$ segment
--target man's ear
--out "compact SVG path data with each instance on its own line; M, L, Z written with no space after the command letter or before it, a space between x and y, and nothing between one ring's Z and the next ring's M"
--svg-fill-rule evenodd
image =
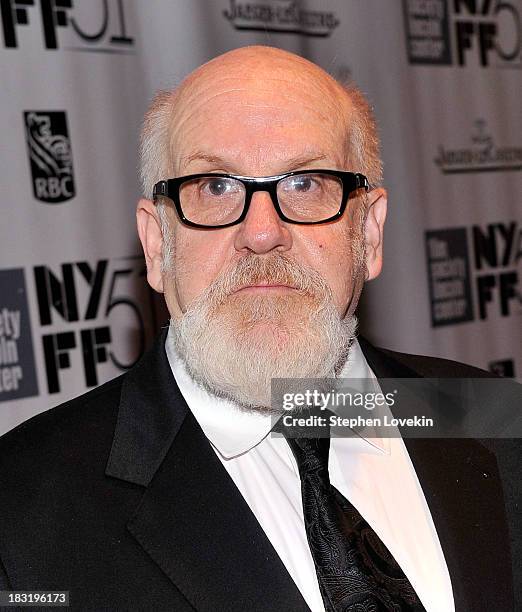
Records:
M370 280L375 278L380 274L382 267L383 243L383 231L387 208L387 194L385 189L381 188L375 188L368 194L369 200L369 207L366 220L365 227L366 259L367 276L366 280Z
M162 249L163 241L162 234L157 212L156 207L152 201L147 199L141 198L138 203L136 215L138 232L146 260L147 270L147 279L151 287L159 293L163 293L163 280L161 268L162 264Z

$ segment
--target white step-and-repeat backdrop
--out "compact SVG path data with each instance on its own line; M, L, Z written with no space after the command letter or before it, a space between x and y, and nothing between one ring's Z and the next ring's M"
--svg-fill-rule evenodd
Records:
M133 364L166 320L145 283L143 262L135 233L134 211L139 192L137 177L137 141L141 119L154 90L173 86L198 65L227 50L251 44L266 44L292 50L314 61L339 78L353 78L370 97L381 127L389 205L383 276L368 285L362 308L363 330L373 341L393 349L449 357L515 377L522 371L522 0L309 0L0 0L1 131L0 314L0 432L8 430L23 420L118 375Z

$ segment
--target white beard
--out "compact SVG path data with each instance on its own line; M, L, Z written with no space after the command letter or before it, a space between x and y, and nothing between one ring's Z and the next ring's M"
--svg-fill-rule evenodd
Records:
M242 257L234 266L222 274L193 302L181 318L171 320L172 347L184 362L192 378L213 394L230 400L249 410L271 411L271 378L315 378L332 377L344 364L356 331L357 322L354 316L341 319L333 302L331 290L319 273L280 254L263 258L254 254ZM284 284L297 288L283 293L255 295L251 293L234 293L239 287L265 281Z

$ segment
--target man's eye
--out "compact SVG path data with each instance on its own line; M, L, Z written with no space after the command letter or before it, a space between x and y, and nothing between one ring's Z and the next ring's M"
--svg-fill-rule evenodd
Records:
M203 193L209 194L213 196L222 196L228 193L232 193L235 187L234 182L226 179L219 178L219 179L206 180L201 186Z
M308 191L313 188L313 182L311 178L307 177L295 177L291 183L291 188L296 191L304 192Z
M319 181L315 178L311 176L301 175L303 176L297 175L299 176L290 177L286 182L285 180L284 189L289 192L299 193L304 194L311 193L317 190L320 186Z

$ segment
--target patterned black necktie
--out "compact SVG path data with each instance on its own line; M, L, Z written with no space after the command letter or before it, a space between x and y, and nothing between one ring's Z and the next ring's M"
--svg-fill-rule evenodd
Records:
M330 484L328 466L330 438L286 438L297 462L301 480L301 489L306 532L316 571L326 612L424 612L425 610L413 588L392 555L355 508Z

